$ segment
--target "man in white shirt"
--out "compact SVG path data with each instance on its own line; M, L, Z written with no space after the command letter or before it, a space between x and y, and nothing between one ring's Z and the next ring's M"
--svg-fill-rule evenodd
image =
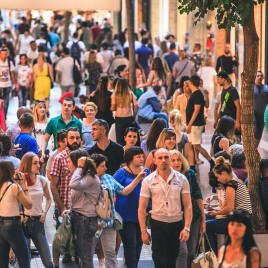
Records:
M86 49L85 44L81 41L78 40L78 34L76 31L73 35L73 40L68 42L66 45L67 48L69 48L71 56L72 57L78 60L80 67L83 60L83 52L87 50ZM79 50L75 48L78 48L77 46L78 44L80 52Z
M69 48L65 47L64 49L63 47L62 54L63 58L59 60L56 66L56 70L58 73L62 95L67 92L73 92L74 95L75 85L73 78L73 74L74 60L75 62L75 63L78 67L80 69L78 62L76 60L69 56Z
M9 60L7 56L8 50L7 48L2 48L0 51L0 95L3 100L5 116L6 118L7 114L7 113L9 101L9 95L12 89L12 80L14 84L17 92L19 90L19 86L15 78L14 73L15 68L13 62Z
M160 45L161 41L160 43L160 38L161 37L157 36L155 38L155 44L153 45L154 53L153 58L155 58L157 54L160 49Z
M179 42L176 42L175 37L173 34L168 34L170 35L167 35L165 39L169 42L166 43L168 49L170 48L170 44L173 43L175 43L176 47L176 49L175 53L178 54L179 54L179 44L180 46Z
M180 173L174 170L170 167L171 159L169 152L163 148L156 151L154 156L157 167L156 171L152 173L143 180L140 195L138 214L143 243L150 244L150 236L146 229L146 208L150 197L152 201L151 218L152 252L153 252L152 257L156 268L164 267L175 268L176 264L176 260L179 252L180 241L187 241L189 238L190 227L192 219L192 208L189 183L186 177ZM183 212L184 214L184 224L183 221ZM184 211L182 211L182 206L183 205Z
M47 50L48 51L46 52L51 51L51 46L49 42L45 39L45 34L44 32L40 32L39 39L36 40L36 43L38 47L40 43L41 44L44 44L46 46Z
M32 68L33 61L38 57L37 45L35 40L34 40L30 42L30 49L27 54L28 61L31 65Z
M135 42L134 40L135 51L142 46L142 43L137 40L138 38L137 33L134 33L134 38ZM123 48L128 48L129 46L128 36L128 32L125 33L126 39L126 40L124 44Z

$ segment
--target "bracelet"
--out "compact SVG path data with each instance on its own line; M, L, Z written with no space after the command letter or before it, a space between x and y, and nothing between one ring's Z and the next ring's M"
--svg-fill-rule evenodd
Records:
M23 192L30 191L27 189L25 190L23 190Z
M78 168L83 168L83 166L79 165L78 164Z

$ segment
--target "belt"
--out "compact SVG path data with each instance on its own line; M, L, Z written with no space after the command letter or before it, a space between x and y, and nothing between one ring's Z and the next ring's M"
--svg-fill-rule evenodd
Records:
M19 216L8 217L4 217L0 216L0 220L10 220L17 221L21 220L21 217Z
M41 217L41 215L37 216L32 216L24 215L27 217L31 219L38 219L38 221Z
M73 211L76 215L81 216L86 216L76 211L72 210L72 213Z

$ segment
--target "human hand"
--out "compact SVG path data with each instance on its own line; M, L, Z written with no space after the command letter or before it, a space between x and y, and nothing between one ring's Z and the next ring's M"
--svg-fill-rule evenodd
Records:
M206 224L205 220L201 220L200 225L200 232L203 233L206 231Z
M102 226L98 221L98 230L102 230Z
M151 241L151 237L149 233L146 231L147 232L142 232L142 240L144 244L149 245L150 245Z
M41 216L40 218L40 222L43 223L45 222L46 217L46 213L44 212Z
M183 241L187 241L189 238L189 232L187 230L183 229L180 234L179 238L181 242Z
M19 84L17 82L15 85L15 90L18 91L19 91Z
M145 170L147 169L143 169L138 175L136 178L137 179L140 181L146 177L146 173Z
M214 200L214 196L212 195L213 196L209 196L206 200L207 203L209 203L213 201Z
M217 214L217 212L213 211L208 213L210 214L209 215L213 217L215 217Z
M27 188L27 183L26 185L27 180L25 174L21 172L16 173L18 174L17 177L19 183L23 190L26 190Z
M77 163L78 167L80 164L83 168L86 160L86 157L84 156L80 158L79 158Z
M241 130L241 125L239 121L236 121L235 124L235 128L239 133Z
M61 216L63 219L64 215L65 214L70 214L71 211L67 209L64 207L64 208L61 212Z
M219 122L215 121L213 126L214 128L215 130L216 128L218 123Z
M189 134L191 133L191 126L189 124L186 129L186 133Z

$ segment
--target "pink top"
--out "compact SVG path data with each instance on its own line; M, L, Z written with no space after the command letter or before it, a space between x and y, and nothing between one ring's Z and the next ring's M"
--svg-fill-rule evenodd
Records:
M0 99L0 128L1 126L2 130L6 130L5 116L4 109L3 101L4 100Z

